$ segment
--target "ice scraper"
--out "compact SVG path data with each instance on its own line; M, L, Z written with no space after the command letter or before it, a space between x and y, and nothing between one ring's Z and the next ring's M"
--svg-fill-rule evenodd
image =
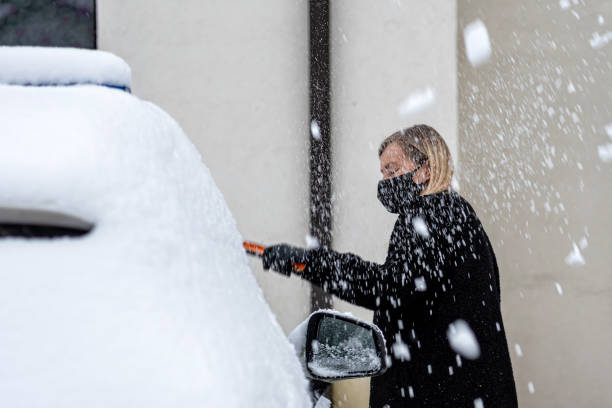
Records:
M254 256L260 257L261 258L266 247L262 245L247 241L243 241L243 246L247 254ZM297 263L292 264L294 272L299 272L305 270L305 264Z

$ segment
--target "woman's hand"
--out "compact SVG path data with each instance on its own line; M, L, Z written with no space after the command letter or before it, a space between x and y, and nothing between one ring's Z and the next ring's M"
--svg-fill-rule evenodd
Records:
M289 276L294 269L294 264L307 264L307 251L302 248L296 247L286 244L279 244L266 247L263 253L262 258L263 266L264 270L272 269L273 270L283 274Z

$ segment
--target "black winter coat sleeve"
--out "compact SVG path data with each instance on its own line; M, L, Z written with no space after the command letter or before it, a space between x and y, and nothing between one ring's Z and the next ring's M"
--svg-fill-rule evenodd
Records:
M367 261L351 253L339 253L329 249L323 248L309 251L306 268L302 273L302 277L319 286L325 291L353 304L374 310L380 303L382 297L390 285L390 274L385 272L390 266Z
M444 258L445 253L449 259L453 252L448 248L448 240L439 235L440 231L430 231L426 239L413 229L412 219L400 216L395 224L387 257L383 264L367 261L352 253L341 253L325 248L309 251L306 269L302 273L302 277L319 286L325 291L353 304L373 310L388 307L398 307L402 301L413 300L422 301L427 294L442 291L443 283L439 276L440 257ZM435 243L428 247L430 240ZM424 291L425 286L430 291Z
M401 214L396 221L390 240L387 258L383 264L366 261L351 253L341 253L325 248L309 250L306 269L302 273L302 277L321 287L325 291L351 303L374 310L386 303L396 308L398 299L409 299L416 296L420 301L429 294L446 292L449 288L443 283L447 280L443 273L447 265L463 262L457 255L464 253L461 249L474 244L473 228L470 224L470 214L453 207L432 209L426 207L413 209L410 215Z

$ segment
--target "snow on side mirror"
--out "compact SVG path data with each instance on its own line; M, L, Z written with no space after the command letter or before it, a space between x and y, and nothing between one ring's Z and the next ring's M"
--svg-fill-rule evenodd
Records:
M305 367L310 377L321 381L330 382L343 379L381 375L386 369L386 350L384 338L380 330L376 326L346 315L328 311L319 311L312 314L309 319L306 336L305 353Z

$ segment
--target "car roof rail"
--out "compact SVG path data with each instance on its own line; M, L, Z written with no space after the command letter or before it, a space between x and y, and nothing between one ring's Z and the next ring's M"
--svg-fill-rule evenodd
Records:
M65 47L4 46L0 46L0 84L28 86L63 86L86 85L98 85L131 92L131 70L128 64L121 58L109 52L98 50L81 49Z

